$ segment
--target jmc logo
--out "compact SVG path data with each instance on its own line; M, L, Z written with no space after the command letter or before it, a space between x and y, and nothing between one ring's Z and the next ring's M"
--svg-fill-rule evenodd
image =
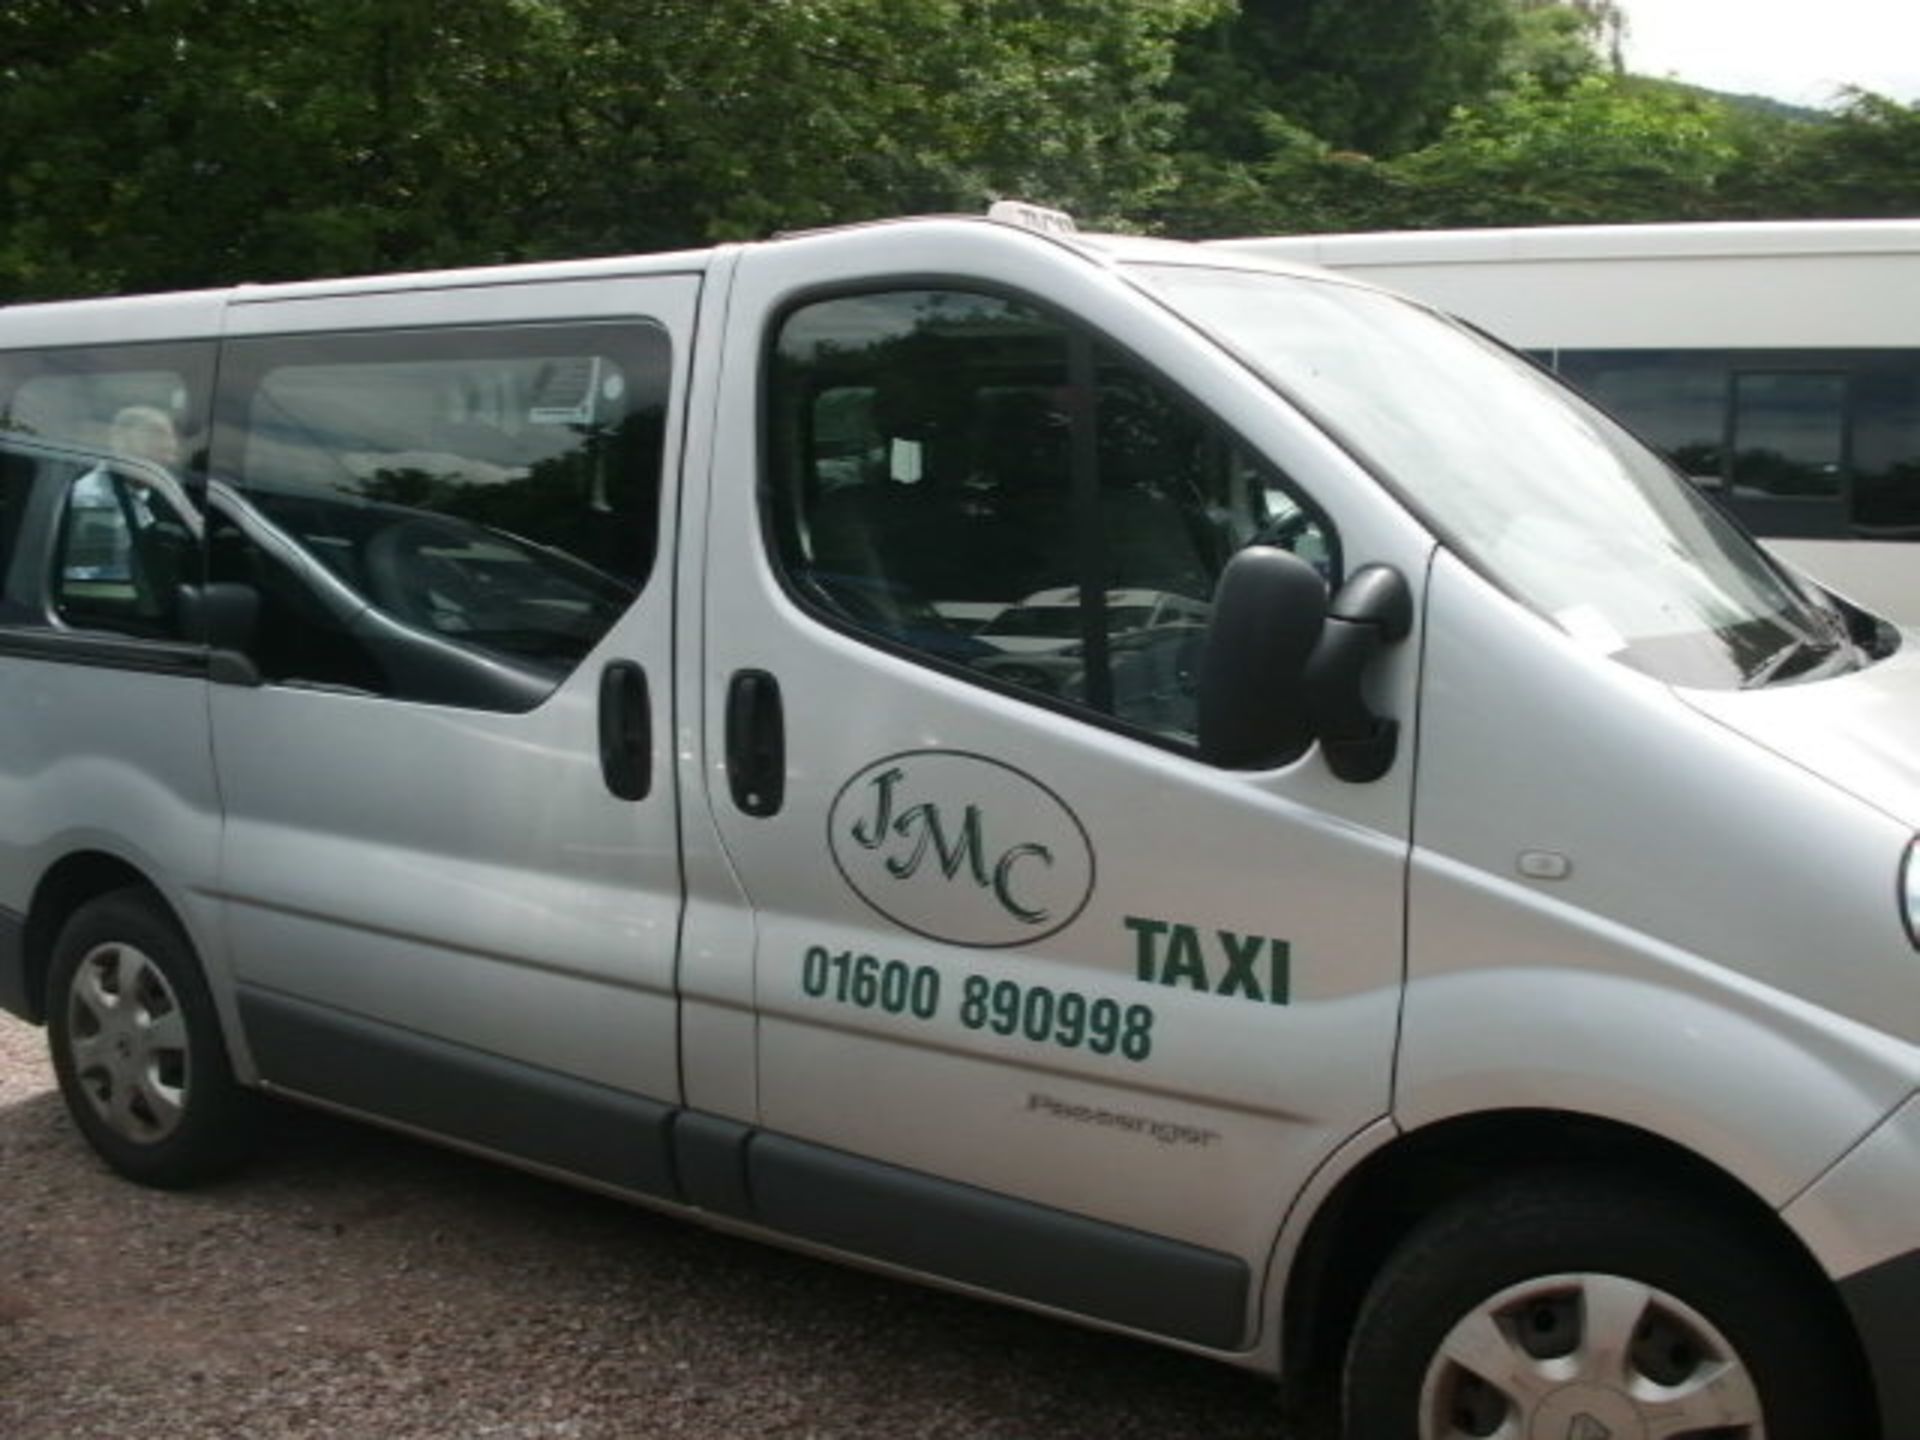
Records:
M1096 860L1085 830L1060 798L1044 785L1003 763L963 752L928 750L891 755L860 770L841 788L828 815L829 849L842 876L866 904L904 928L941 941L977 948L999 948L1031 943L1062 930L1082 912L1093 892Z

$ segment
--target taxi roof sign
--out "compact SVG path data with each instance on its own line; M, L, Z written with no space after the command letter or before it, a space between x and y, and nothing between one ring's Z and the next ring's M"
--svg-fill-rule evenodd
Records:
M1072 216L1066 212L1015 200L999 200L991 204L987 213L989 219L1052 235L1074 235L1078 233L1078 227Z

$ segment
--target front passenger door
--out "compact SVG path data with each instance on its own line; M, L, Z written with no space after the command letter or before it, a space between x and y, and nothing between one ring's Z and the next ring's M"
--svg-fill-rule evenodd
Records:
M1399 985L1408 765L1366 790L1332 783L1317 753L1274 775L1221 774L1195 754L1194 676L1214 582L1237 547L1281 535L1337 581L1344 539L1335 513L1131 350L1068 313L993 285L885 284L810 296L803 276L757 254L744 260L732 311L765 333L730 337L729 357L766 357L756 376L724 388L708 542L705 673L711 806L757 921L760 1117L767 1129L882 1168L770 1150L755 1196L813 1238L1214 1346L1238 1345L1285 1199L1339 1140L1384 1112ZM1137 1272L1142 1296L1088 1289L1093 1270ZM1177 361L1193 345L1170 325L1140 342ZM1089 1249L1040 1240L1064 1223ZM984 1254L1026 1257L997 1272ZM760 765L776 737L784 763Z

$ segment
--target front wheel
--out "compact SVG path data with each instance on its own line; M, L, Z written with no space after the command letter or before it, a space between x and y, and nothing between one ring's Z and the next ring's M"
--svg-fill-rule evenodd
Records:
M1744 1235L1738 1223L1689 1199L1625 1186L1601 1174L1533 1177L1469 1197L1418 1227L1389 1260L1361 1308L1344 1380L1348 1434L1368 1440L1640 1440L1828 1440L1863 1434L1857 1373L1828 1297L1796 1267Z
M73 913L55 944L49 982L48 1026L52 1063L69 1112L92 1147L116 1172L142 1183L165 1187L183 1186L226 1170L242 1156L250 1139L253 1098L234 1082L212 1002L193 950L169 913L144 889L126 889L96 898Z

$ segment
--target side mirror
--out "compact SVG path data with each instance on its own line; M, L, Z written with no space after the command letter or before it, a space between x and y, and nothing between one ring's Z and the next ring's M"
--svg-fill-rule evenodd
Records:
M1386 565L1371 565L1354 573L1334 598L1318 644L1306 667L1305 682L1308 712L1330 769L1342 780L1365 783L1379 778L1390 768L1397 749L1398 720L1374 714L1367 706L1362 688L1364 678L1378 652L1410 634L1414 615L1413 594L1400 572Z
M259 670L247 654L257 633L260 608L260 594L250 585L232 582L211 582L204 585L184 585L178 588L178 616L182 636L209 646L209 678L216 683L248 687L263 684Z
M1198 744L1202 759L1224 768L1252 770L1277 767L1298 758L1311 744L1315 733L1306 702L1305 673L1325 626L1328 603L1327 584L1313 567L1288 551L1255 544L1233 555L1220 577L1198 674Z
M178 593L178 615L183 635L215 649L245 651L250 648L257 628L260 605L259 593L250 585L233 582L211 582L206 584L181 586Z

